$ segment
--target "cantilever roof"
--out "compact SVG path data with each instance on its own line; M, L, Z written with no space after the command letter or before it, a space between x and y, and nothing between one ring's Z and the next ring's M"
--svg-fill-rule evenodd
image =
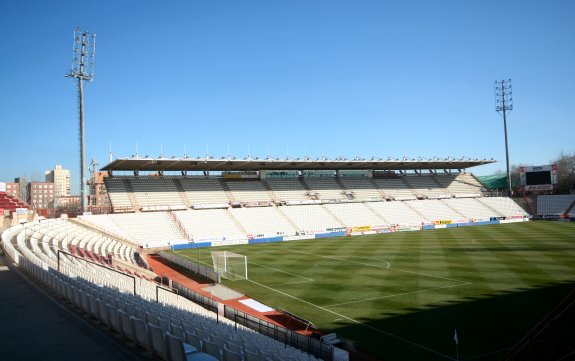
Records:
M443 159L395 159L391 158L385 159L346 159L341 157L334 159L287 158L283 159L275 158L267 158L263 159L253 158L236 159L231 157L217 159L210 157L205 158L120 158L112 161L100 169L103 171L239 171L280 170L427 170L450 169L463 169L496 162L495 160L462 158L458 159L451 158Z

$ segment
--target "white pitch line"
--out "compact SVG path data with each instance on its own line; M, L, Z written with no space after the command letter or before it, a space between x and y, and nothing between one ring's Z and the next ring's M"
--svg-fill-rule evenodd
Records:
M297 284L313 282L313 280L309 281L305 280L303 281L299 281L289 282L285 283L277 284L270 285L270 287L274 287L288 285Z
M288 297L317 308L326 312L360 325L375 331L394 338L426 351L434 354L449 360L456 361L456 359L450 356L446 355L417 343L408 340L400 336L387 332L354 319L338 313L321 306L315 304L297 297L268 286L261 284L250 279L247 280L247 281Z
M382 330L359 321L310 302L268 286L261 284L250 279L247 279L247 281L255 284L301 302L317 308L352 322L373 330L380 333L399 340L426 351L452 361L456 361L456 359L450 356L441 353L417 343L408 340L402 337ZM365 265L364 263L331 257L318 255L299 251L288 251L291 252L306 254L317 257L333 259L345 262L355 263ZM383 261L389 265L386 268L378 265L370 265L378 268L389 269L391 264L387 261ZM411 273L419 274L427 276L448 279L446 278L437 276L421 274L421 273L405 271ZM186 257L192 259L194 258L183 255ZM452 281L465 283L457 280Z
M352 263L379 268L393 270L400 272L416 274L422 276L434 278L441 279L464 284L468 284L468 282L463 281L446 277L429 274L418 272L399 269L391 266L390 262L384 260L380 260L388 265L384 267L379 265L376 265L369 263L358 262L335 257L325 256L315 254L299 251L290 251L288 252L306 254L311 256L337 260L339 261Z
M509 347L507 348L502 349L494 351L493 351L483 354L473 356L465 359L466 361L481 358L499 353L505 352L510 350L511 348Z
M249 264L253 264L261 267L266 268L280 272L290 275L300 278L304 279L309 282L313 282L314 281L313 279L302 276L285 271L275 268L267 266L253 262L250 261Z
M315 254L299 251L291 251L291 250L287 252L306 254L311 256L324 258L336 260L344 262L353 263L357 264L370 266L378 268L386 269L390 269L391 265L389 261L384 260L380 260L386 263L386 266L384 266L373 264L354 261L339 258L335 257L325 256Z
M179 255L189 259L196 262L202 263L208 266L212 267L212 265L198 259L193 258L184 254L180 253L180 251L176 251L174 252L179 254Z
M263 265L253 262L248 262L249 264L253 264L262 267L274 270L280 272L284 273L300 278L304 279L306 281L301 281L284 283L280 284L272 285L273 286L279 286L293 284L303 283L314 282L314 280L313 279L298 275L284 271L278 269ZM182 254L177 251L175 252L179 254L182 256L190 259L194 261L202 263L208 266L212 266L207 263L190 257L184 254Z
M393 270L400 272L415 274L428 277L446 280L463 284L470 284L470 282L463 281L446 277L429 274L419 272L404 270L396 268L390 268Z
M439 287L435 287L431 288L408 292L400 293L396 294L370 298L359 300L342 303L329 305L323 307L328 308L351 304L364 302L368 301L377 300L401 296L418 293L429 292L437 290L442 289L457 287L465 285L466 284L458 284L456 285L452 285Z

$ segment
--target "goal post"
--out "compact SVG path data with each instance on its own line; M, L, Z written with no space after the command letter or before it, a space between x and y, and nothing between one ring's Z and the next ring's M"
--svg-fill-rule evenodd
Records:
M223 277L230 280L235 280L248 279L247 262L247 256L227 251L216 251L211 253L213 266L215 271Z

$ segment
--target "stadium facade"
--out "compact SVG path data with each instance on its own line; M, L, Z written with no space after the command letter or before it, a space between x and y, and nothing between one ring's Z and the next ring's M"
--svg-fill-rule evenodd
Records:
M129 158L114 160L100 170L101 180L94 183L104 184L110 203L107 214L85 214L75 219L59 218L17 225L2 233L2 241L9 256L22 268L104 324L161 356L172 340L175 345L174 352L181 350L183 337L174 341L170 332L145 321L150 313L180 321L179 329L204 329L213 334L226 334L229 339L248 343L261 355L277 352L293 360L348 360L346 351L327 343L282 329L280 343L237 326L239 311L224 305L223 319L203 308L219 311L220 303L207 296L180 289L180 295L160 283L146 261L145 254L153 250L187 248L283 241L522 221L528 220L527 214L509 198L484 196L484 186L466 169L493 162L489 160L453 159L439 160L287 159ZM214 352L222 355L230 350L217 344ZM266 329L274 331L274 339L279 335L277 326L267 324ZM187 265L206 276L214 272ZM155 330L160 343L153 344ZM194 303L183 294L193 295ZM304 353L289 346L299 347Z
M466 169L490 163L494 160L464 158L458 159L355 159L259 158L146 158L117 158L100 169L110 202L109 214L81 216L83 222L129 240L145 248L170 247L193 247L262 242L330 236L363 234L480 224L497 221L526 220L528 215L510 199L501 197L484 197L484 186Z

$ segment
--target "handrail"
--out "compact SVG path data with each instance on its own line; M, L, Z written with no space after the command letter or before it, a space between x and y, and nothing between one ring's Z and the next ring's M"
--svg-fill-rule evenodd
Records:
M161 289L167 291L171 291L171 292L176 294L179 295L178 289L174 288L172 288L168 289L164 287L160 287L160 285L156 285L156 302L159 303L159 290Z
M215 282L220 283L219 274L212 269L208 267L186 260L181 257L176 256L166 252L159 252L158 255L162 258L173 263L185 268L195 273L205 277Z
M556 320L570 308L575 306L575 289L574 289L563 299L520 340L505 356L502 360L510 361L515 359L516 356L527 346L531 345L535 341L533 336L542 331L547 327L554 327ZM555 332L551 332L551 349L549 353L551 356L551 360L560 359L560 355L557 355L556 343L560 337ZM571 353L575 352L572 348Z
M104 269L110 270L133 279L133 293L134 297L137 294L136 289L136 277L117 270L103 265L93 261L91 261L85 258L77 256L65 251L58 249L57 252L57 271L61 273L60 266L60 254L63 253L74 258L90 263L99 267L106 268Z

